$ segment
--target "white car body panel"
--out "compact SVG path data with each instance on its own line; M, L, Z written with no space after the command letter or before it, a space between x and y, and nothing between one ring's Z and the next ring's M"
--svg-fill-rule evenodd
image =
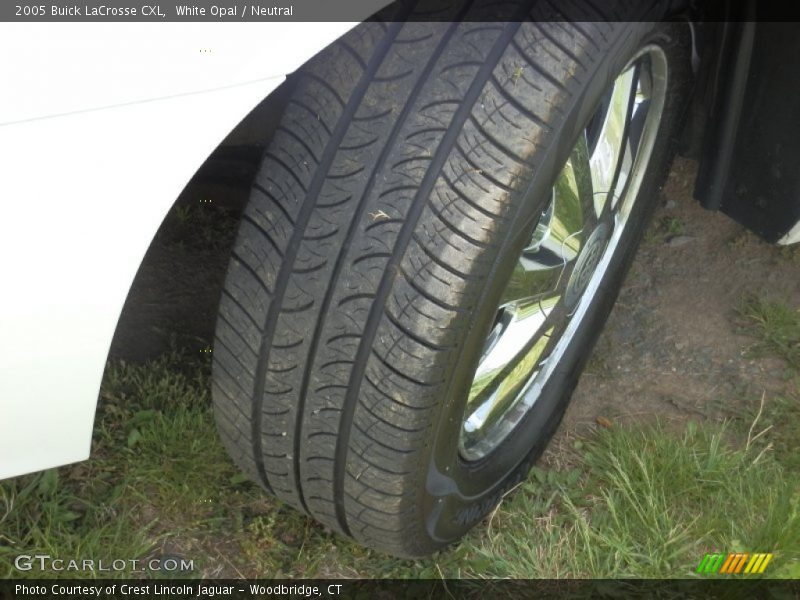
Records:
M17 24L0 26L0 31L0 162L0 282L0 479L88 458L99 387L116 324L133 279L156 230L186 183L214 148L249 111L304 62L354 25L350 23L170 23L148 24Z
M0 64L0 81L4 90L0 95L0 124L138 102L220 88L265 79L284 77L354 25L346 23L42 23L38 24L3 24L0 28L0 48L5 58Z
M800 220L778 241L778 244L783 245L789 245L793 244L800 243Z

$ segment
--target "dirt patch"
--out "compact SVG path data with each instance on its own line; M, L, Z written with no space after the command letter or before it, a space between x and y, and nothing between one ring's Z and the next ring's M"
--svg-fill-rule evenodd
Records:
M756 293L800 307L800 252L795 248L783 248L765 243L723 214L705 211L691 196L696 163L678 158L663 189L662 202L576 392L565 417L563 430L583 427L595 423L598 417L627 422L647 415L681 422L687 419L722 419L745 414L758 406L762 394L779 393L785 389L783 362L772 358L752 358L747 351L754 340L743 332L739 309L745 296Z

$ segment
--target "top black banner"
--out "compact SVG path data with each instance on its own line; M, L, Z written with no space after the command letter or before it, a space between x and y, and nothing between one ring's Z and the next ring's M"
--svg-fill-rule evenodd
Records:
M451 20L453 4L464 4L463 0L202 0L164 3L158 0L3 0L0 4L0 22L360 22L371 18L387 22L400 20L439 21ZM528 0L531 7L536 5L538 20L624 21L685 19L710 21L777 20L792 20L793 14L776 14L780 6L791 6L783 3L761 3L757 11L755 0L652 0L648 2L634 2L619 0ZM472 0L470 4L484 4L486 9L479 12L481 21L507 20L509 4L521 4L516 0Z
M389 4L389 0L350 0L340 1L298 0L199 0L166 3L155 0L78 0L18 1L0 2L0 21L53 22L110 22L208 22L335 21L363 21Z

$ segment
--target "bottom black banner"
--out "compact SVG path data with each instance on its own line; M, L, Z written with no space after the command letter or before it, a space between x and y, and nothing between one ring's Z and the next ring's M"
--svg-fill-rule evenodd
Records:
M448 580L137 580L63 580L0 580L0 599L68 598L72 600L97 599L209 599L232 600L277 598L394 599L527 598L546 599L599 598L618 599L628 598L777 599L800 599L800 580L725 580L721 579L665 580L490 580L470 579Z

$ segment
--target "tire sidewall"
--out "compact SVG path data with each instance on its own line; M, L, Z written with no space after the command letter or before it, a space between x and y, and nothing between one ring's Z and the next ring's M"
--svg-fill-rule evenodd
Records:
M442 402L431 445L427 471L422 473L424 494L421 500L429 546L439 547L460 537L495 506L507 492L524 479L533 463L542 452L561 419L580 373L607 318L658 196L658 188L666 172L672 150L672 132L682 107L688 73L685 24L618 23L614 38L604 56L594 64L594 72L583 88L571 98L571 105L559 127L552 132L548 146L537 159L540 163L524 193L517 200L517 212L506 231L497 231L504 239L479 298L470 316L473 324L465 334L449 373L449 385ZM667 57L668 79L664 109L649 164L620 243L575 335L531 410L496 450L480 461L466 463L458 454L458 440L470 384L476 370L484 340L495 314L497 303L522 249L544 207L548 192L603 95L630 59L646 44L660 45Z

